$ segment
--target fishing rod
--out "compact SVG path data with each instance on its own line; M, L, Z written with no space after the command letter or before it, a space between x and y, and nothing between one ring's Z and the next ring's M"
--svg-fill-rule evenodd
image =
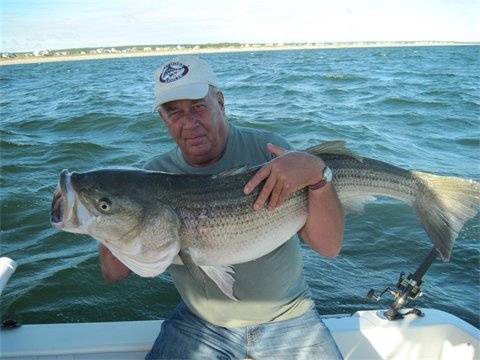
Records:
M382 296L387 292L393 295L395 299L389 310L384 313L384 316L391 321L401 319L406 315L412 313L423 317L423 313L419 310L415 308L406 313L401 314L400 309L407 304L409 300L416 300L418 297L424 295L419 286L422 284L422 279L425 274L439 253L434 246L430 252L413 274L411 272L406 278L404 272L401 273L396 285L397 291L388 287L377 297L373 288L367 294L367 298L379 301Z

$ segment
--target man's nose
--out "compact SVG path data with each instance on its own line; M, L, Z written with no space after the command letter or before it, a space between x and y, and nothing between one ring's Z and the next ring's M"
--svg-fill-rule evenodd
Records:
M194 128L198 123L196 116L191 112L187 112L184 118L184 120L183 127L187 129L190 128Z

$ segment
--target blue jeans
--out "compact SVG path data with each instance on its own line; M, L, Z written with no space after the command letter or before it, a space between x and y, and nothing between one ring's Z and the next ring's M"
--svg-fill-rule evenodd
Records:
M163 322L160 333L151 350L144 359L150 360L165 359L171 360L176 359L209 359L303 359L342 359L341 354L330 332L321 319L315 309L311 309L301 316L288 320L239 328L224 328L213 325L199 318L190 311L182 301L177 307L171 317Z

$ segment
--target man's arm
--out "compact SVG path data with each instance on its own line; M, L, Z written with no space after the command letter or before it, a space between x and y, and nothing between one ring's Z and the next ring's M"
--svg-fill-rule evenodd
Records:
M107 247L102 244L99 244L99 257L102 275L107 283L111 283L126 278L132 271L127 267L114 256Z
M268 200L267 209L272 210L281 205L289 194L304 187L318 183L323 177L323 171L326 165L320 158L306 152L288 151L282 148L268 144L268 150L277 157L262 167L245 186L244 193L248 194L265 179L265 184L254 204L254 209L259 211ZM321 255L331 257L337 256L342 246L344 225L344 211L332 184L327 184L321 188L314 190L309 190L308 203L308 215L306 223L300 231L301 237L311 248Z
M304 241L311 248L321 255L329 257L336 257L339 253L342 247L344 228L344 210L339 200L335 190L331 183L327 183L324 187L314 190L309 190L308 201L308 215L307 220L304 226L300 231L300 235Z

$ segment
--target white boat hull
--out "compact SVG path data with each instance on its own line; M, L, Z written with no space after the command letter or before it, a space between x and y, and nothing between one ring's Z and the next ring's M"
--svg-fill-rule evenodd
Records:
M426 316L407 315L403 320L389 321L380 316L384 311L360 311L351 316L324 317L324 321L331 331L345 359L452 359L457 360L480 359L480 330L446 312L430 309L422 309ZM59 324L24 325L18 328L1 331L0 354L2 359L115 359L142 359L149 350L159 332L161 325L160 321L147 321Z
M359 311L352 315L325 316L324 321L330 330L345 359L385 359L412 360L416 359L461 360L480 359L480 330L460 319L448 313L432 309L421 309L425 316L409 315L400 320L390 321L383 317L384 311ZM27 325L10 329L2 328L0 334L0 358L4 360L13 359L31 360L36 359L92 359L96 360L117 359L142 359L150 349L160 330L162 320L148 321L82 323ZM0 293L16 267L15 262L7 258L0 258Z

